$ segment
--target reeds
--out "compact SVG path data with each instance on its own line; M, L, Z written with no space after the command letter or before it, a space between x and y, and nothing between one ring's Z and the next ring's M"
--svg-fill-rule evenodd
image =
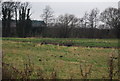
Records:
M85 80L89 78L87 77L90 76L92 68L92 64L88 64L85 62L84 64L80 64L80 72L83 80L84 78Z
M115 62L117 58L114 53L111 53L109 56L108 65L108 69L109 77L110 81L112 81L114 76L118 74L118 70L116 69L117 65L116 67L116 62Z

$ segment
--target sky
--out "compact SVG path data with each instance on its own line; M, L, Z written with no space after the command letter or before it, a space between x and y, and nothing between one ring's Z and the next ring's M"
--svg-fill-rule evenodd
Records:
M59 15L67 13L69 14L73 14L78 17L80 18L83 17L84 14L87 10L88 14L92 9L97 8L100 10L101 13L104 9L105 11L105 8L112 7L118 8L118 2L31 2L32 8L31 10L32 14L31 18L33 19L37 19L38 20L42 18L40 16L43 12L43 10L47 4L48 5L51 7L54 12L55 17L59 16Z
M65 13L72 14L73 14L79 18L83 17L84 14L87 10L88 14L92 9L97 8L101 11L99 12L101 12L107 8L109 7L113 7L118 8L118 3L120 0L21 0L24 1L25 2L26 1L30 2L32 8L31 9L31 14L32 12L31 19L34 20L42 20L40 16L43 12L43 8L44 9L46 5L49 5L52 9L54 12L54 16L56 17L62 14L67 14ZM16 0L19 1L20 1L20 0Z
M120 0L22 0L22 1L26 2L24 1L37 2L116 2L120 1ZM19 0L14 0L17 1ZM6 0L4 0L4 1L5 1Z

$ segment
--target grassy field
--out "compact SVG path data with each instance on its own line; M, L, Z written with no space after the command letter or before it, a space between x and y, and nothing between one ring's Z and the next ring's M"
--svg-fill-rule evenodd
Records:
M90 74L88 76L89 79L102 79L103 77L108 78L109 74L108 69L109 56L113 54L116 59L114 59L115 71L117 68L117 62L118 50L115 48L113 48L118 46L118 40L116 39L75 39L71 38L67 39L53 38L3 38L2 44L3 56L3 62L11 65L20 71L23 71L24 69L24 64L27 63L31 62L31 63L34 67L33 66L34 70L31 75L30 78L35 79L39 77L37 75L39 70L41 75L42 73L42 77L47 78L51 78L53 72L55 72L58 79L68 79L72 78L75 79L79 79L83 78L81 70L84 72L82 73L87 73L84 71L90 70ZM60 44L64 44L67 43L74 45L70 47L64 46L59 46L59 43ZM49 44L42 44L41 46L41 42L46 42ZM53 45L53 43L57 43L58 45ZM115 75L114 78L117 78L117 75ZM93 47L95 48L90 48ZM107 48L102 48L105 47Z
M119 46L120 46L120 45L117 44L119 44L118 41L120 41L120 40L116 39L87 39L81 38L83 39L75 38L2 38L3 42L5 40L9 40L19 42L26 42L39 43L44 42L50 44L50 43L53 44L59 44L63 45L68 44L72 44L74 46L78 46L93 47L107 47L105 48L115 47L115 48Z

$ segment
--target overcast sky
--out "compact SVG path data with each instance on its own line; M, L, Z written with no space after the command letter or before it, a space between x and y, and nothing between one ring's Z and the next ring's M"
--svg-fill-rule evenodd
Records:
M90 12L90 10L94 8L98 8L100 11L101 13L105 8L112 7L118 8L118 1L120 1L120 0L23 0L21 1L26 1L30 2L31 6L32 6L31 11L32 12L31 19L37 20L41 20L40 14L41 15L43 13L43 9L44 9L46 5L49 5L52 9L54 12L55 17L59 16L58 15L67 13L69 14L73 14L78 17L79 17L79 18L83 16L86 11L89 12Z
M118 3L116 2L31 2L32 8L32 12L31 10L32 14L31 18L33 19L35 19L39 20L40 18L40 14L44 13L43 12L43 8L44 9L46 5L49 5L52 9L54 12L55 17L56 17L61 14L66 14L64 13L72 14L76 15L78 17L82 17L86 11L89 12L90 12L91 9L96 8L97 8L102 12L105 8L112 7L118 8Z

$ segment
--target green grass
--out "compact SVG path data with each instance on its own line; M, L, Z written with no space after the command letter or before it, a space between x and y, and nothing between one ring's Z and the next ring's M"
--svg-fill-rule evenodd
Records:
M80 73L80 64L82 64L84 65L85 63L90 64L92 64L92 72L90 77L89 75L89 78L96 79L100 79L104 76L108 76L108 62L109 54L114 53L117 57L118 52L117 52L118 50L114 48L92 48L86 47L84 47L88 45L88 46L92 45L90 43L96 47L100 46L101 47L102 47L102 45L113 47L116 46L113 44L117 44L117 40L115 39L72 39L48 38L3 38L2 44L3 56L3 62L8 63L6 64L11 64L15 67L20 70L23 70L24 64L28 58L28 55L34 65L35 69L41 68L46 75L44 76L50 76L50 74L53 70L53 67L57 72L58 78L63 79L69 79L72 74L73 78L78 79L82 77ZM53 41L57 43L66 42L70 40L72 41L76 44L78 43L80 47L70 47L54 45L41 45L38 43L45 41L53 42ZM82 45L81 42L84 42ZM35 75L34 77L31 78L35 78ZM101 44L98 43L101 42ZM61 56L63 57L60 57ZM42 61L39 61L40 60ZM117 63L117 60L116 61Z
M2 38L2 40L9 40L23 42L28 42L41 43L42 42L51 43L66 44L72 44L74 46L82 46L87 47L85 46L90 47L118 47L118 39L86 39L82 38L84 39L74 38Z

